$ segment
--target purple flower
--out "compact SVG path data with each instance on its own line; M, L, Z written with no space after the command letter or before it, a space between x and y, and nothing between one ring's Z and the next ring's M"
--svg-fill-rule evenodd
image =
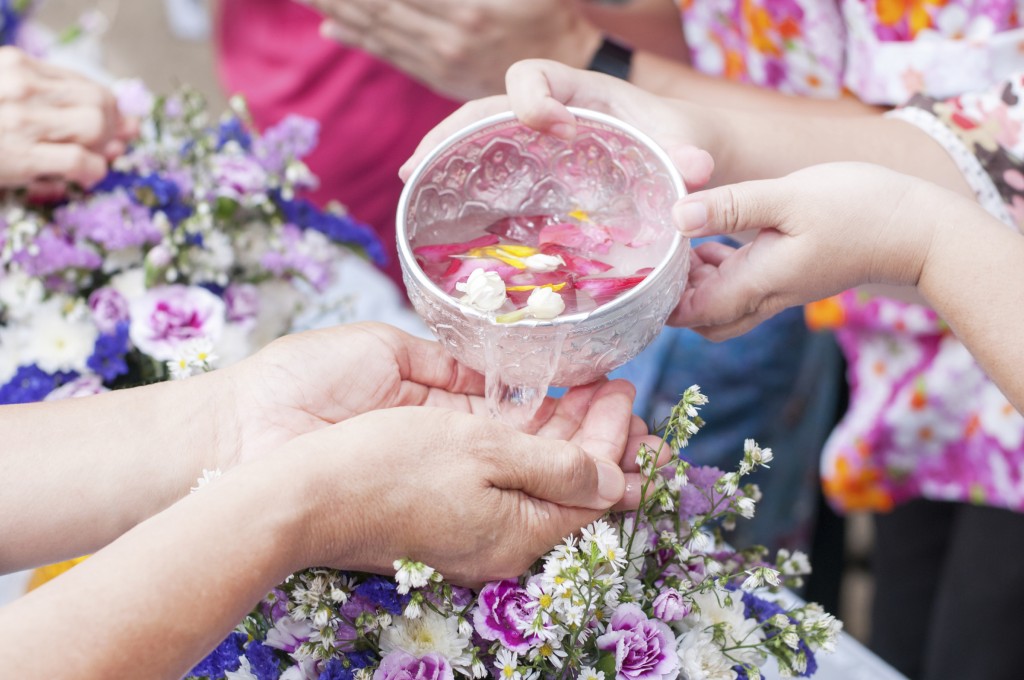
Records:
M358 598L362 598L370 602L374 608L378 607L393 615L399 615L411 598L409 595L398 595L397 590L397 585L393 580L379 576L372 576L355 588L355 593Z
M241 322L255 318L258 314L260 306L258 289L252 284L230 284L224 292L224 300L227 306L227 320L231 322Z
M665 621L676 621L681 620L690 614L691 610L690 604L684 599L683 595L673 588L669 588L656 597L653 603L653 614L659 619Z
M309 282L317 291L325 291L331 280L331 263L328 253L322 249L314 249L309 247L303 231L295 224L284 224L280 234L280 250L273 250L265 252L260 259L261 266L279 278L285 278L291 275L297 275Z
M74 236L78 240L87 240L97 244L110 251L157 242L161 239L162 233L153 223L149 210L131 199L124 190L117 190L112 193L97 195L84 202L71 203L57 210L54 215L54 223Z
M216 196L238 201L266 192L268 182L266 173L260 165L253 159L247 156L239 155L219 155L214 157L212 164L213 180L215 188L214 192Z
M528 652L535 635L525 635L519 625L528 622L533 618L526 606L530 599L526 591L514 580L503 580L486 584L479 594L478 604L473 612L474 627L477 633L486 640L499 641L505 647L520 654Z
M421 658L417 658L403 651L397 650L390 653L383 658L380 665L374 673L373 680L454 680L453 670L448 662L443 656L431 652Z
M69 236L60 232L53 226L43 228L35 239L32 248L19 251L13 258L15 262L22 266L29 276L45 277L69 269L96 270L102 265L102 257L92 249L77 243Z
M214 343L219 338L225 322L225 305L220 298L203 288L180 285L174 285L151 289L130 304L130 338L135 347L148 356L161 361L174 359L180 345L188 340L204 337Z
M324 665L323 669L318 677L318 680L354 680L354 675L353 669L345 667L343 663L340 659L335 658L330 660Z
M254 145L254 155L267 173L278 174L283 172L289 161L304 158L317 146L320 126L316 120L295 115L289 115L277 124L267 129Z
M142 118L149 115L152 111L155 100L154 96L141 79L127 79L118 81L113 85L119 111L123 115L138 118Z
M91 396L110 391L102 383L102 379L96 375L82 376L64 384L51 392L44 399L44 401L57 401L67 399Z
M679 661L676 652L676 640L670 628L661 621L649 619L640 607L634 604L621 604L613 613L607 633L597 638L598 648L604 651L615 651L616 680L672 680L678 672Z
M109 287L104 287L96 290L89 296L88 302L93 318L98 330L103 334L111 334L115 332L119 324L129 320L129 307L127 299L116 289Z
M687 519L699 514L704 514L708 512L724 498L724 494L715 490L715 485L724 473L716 467L692 466L687 470L688 484L680 489L679 510L681 518Z

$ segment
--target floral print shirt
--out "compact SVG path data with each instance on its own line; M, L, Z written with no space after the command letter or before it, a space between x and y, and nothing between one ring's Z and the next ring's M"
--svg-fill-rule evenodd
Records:
M872 104L905 105L887 114L919 127L947 149L986 209L1013 229L1024 229L1024 61L1024 0L682 0L680 7L694 66L704 72L800 95L834 97L847 91ZM838 510L885 510L915 498L978 503L1024 511L1024 421L932 310L850 291L807 308L811 326L834 329L848 361L851 394L849 410L830 438L823 455L822 474L825 493Z

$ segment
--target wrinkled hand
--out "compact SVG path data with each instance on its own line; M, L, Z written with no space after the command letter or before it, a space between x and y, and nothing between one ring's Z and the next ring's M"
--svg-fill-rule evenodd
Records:
M324 35L368 52L390 63L440 93L462 101L503 92L505 71L517 60L530 57L544 57L579 66L587 64L600 43L600 32L583 18L576 0L520 0L514 3L503 0L305 0L328 17L323 28Z
M689 282L669 323L687 326L716 341L738 336L786 308L811 302L863 284L917 285L932 236L928 227L952 201L965 200L932 184L873 165L857 163L837 163L806 168L781 179L756 181L716 188L688 196L675 206L673 219L686 236L729 235L752 229L759 231L751 242L737 249L714 241L703 244L693 251Z
M206 377L220 381L224 402L230 413L220 419L230 424L223 436L220 466L225 470L244 460L261 457L275 451L294 438L376 410L407 406L428 406L475 414L486 414L483 377L456 362L438 343L416 338L385 324L361 323L292 335L279 339L249 359ZM573 441L629 471L627 502L635 500L639 485L634 457L642 442L655 447L659 440L650 436L642 420L631 415L634 390L627 382L600 382L572 390L560 400L547 399L527 430L544 438Z
M669 152L689 189L701 187L709 181L714 167L711 155L702 149L715 149L714 128L705 111L685 102L665 99L610 76L572 68L556 62L532 59L514 64L508 71L506 79L507 95L491 97L466 104L426 135L411 158L403 165L400 174L406 180L415 167L435 147L451 134L482 118L511 109L524 125L566 140L572 139L576 133L575 119L566 107L573 106L604 112L633 125L645 132Z
M0 187L29 187L31 192L45 199L63 194L68 182L88 187L104 177L110 160L124 152L126 141L136 134L136 123L122 118L110 90L72 72L35 60L16 48L2 47L0 51Z
M597 518L619 500L626 486L620 468L587 446L587 430L600 426L590 418L580 425L581 444L527 435L489 419L446 410L414 407L377 411L293 441L291 457L302 456L303 469L315 471L314 489L302 494L317 500L308 540L310 563L389 574L393 560L406 557L425 562L456 583L470 584L516 576L564 537Z

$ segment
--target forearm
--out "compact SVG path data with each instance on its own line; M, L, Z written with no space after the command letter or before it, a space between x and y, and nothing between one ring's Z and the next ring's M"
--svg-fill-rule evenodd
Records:
M0 478L5 483L0 500L0 573L82 554L96 550L187 494L204 467L216 467L209 462L221 443L220 428L227 425L219 414L220 405L215 387L222 378L209 375L188 380L52 403L0 407L0 427L3 443L0 453Z
M975 205L952 207L939 219L918 286L919 290L972 353L982 367L1019 411L1024 411L1024 312L1024 237L991 218Z
M67 573L0 611L0 658L4 659L4 675L21 678L179 678L207 654L273 586L302 565L300 537L307 520L299 509L305 507L309 491L289 469L277 470L272 460L246 465L148 520ZM281 484L282 472L288 473L289 484Z
M717 110L698 112L699 123L708 130L708 144L717 161L713 183L720 185L755 179L780 177L808 166L837 161L858 161L872 163L927 180L969 198L974 198L973 192L949 154L930 136L911 124L878 116L837 119L779 114L754 114L740 111Z

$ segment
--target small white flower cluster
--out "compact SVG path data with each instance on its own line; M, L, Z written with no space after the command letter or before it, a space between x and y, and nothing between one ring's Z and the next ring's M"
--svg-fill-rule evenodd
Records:
M177 356L172 360L167 362L168 369L173 380L180 380L188 378L194 375L212 370L218 358L214 351L212 342L203 336L179 344L177 348Z

